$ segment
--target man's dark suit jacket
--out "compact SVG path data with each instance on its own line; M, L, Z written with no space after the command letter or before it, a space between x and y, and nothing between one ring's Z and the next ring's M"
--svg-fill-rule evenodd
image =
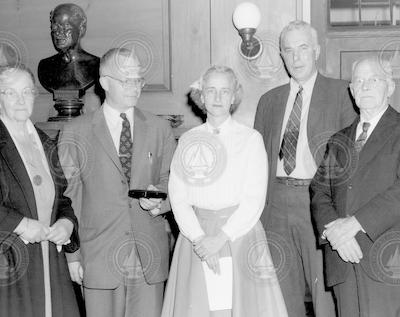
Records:
M365 144L358 156L354 149L354 143L359 117L348 127L334 135L329 141L324 159L317 172L310 187L312 202L312 213L320 236L324 230L324 225L338 218L354 215L367 234L360 232L355 236L364 254L360 264L369 276L376 280L380 280L371 272L369 253L374 241L387 231L400 231L400 115L393 108L389 107L380 120ZM327 285L330 286L344 282L351 264L343 261L327 242L320 240L324 245Z
M318 167L322 160L326 145L331 135L350 124L355 119L356 115L348 87L348 82L336 79L328 78L318 74L315 83L310 104L307 126L307 132L309 147ZM256 114L254 128L262 134L268 156L269 174L267 200L263 213L260 219L265 227L268 223L270 194L274 185L273 181L276 176L276 171L278 155L280 148L280 138L285 110L290 90L290 84L285 84L269 91L260 98Z

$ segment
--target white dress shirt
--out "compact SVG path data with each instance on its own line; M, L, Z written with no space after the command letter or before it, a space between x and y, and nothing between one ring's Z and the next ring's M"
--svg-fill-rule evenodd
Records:
M180 177L176 161L180 159L177 154L181 149L182 144L178 143L178 148L174 156L169 179L169 196L175 218L183 235L192 241L204 234L192 206L206 209L215 210L238 205L238 207L230 217L222 229L232 242L236 239L250 231L259 219L264 207L266 195L268 170L267 156L261 135L255 130L241 124L230 117L218 127L220 133L215 135L225 148L227 153L227 160L225 168L221 175L213 182L207 185L198 186L186 182ZM212 133L214 128L207 122L190 131L207 131Z
M372 133L378 123L385 112L387 110L388 106L386 106L383 110L376 114L372 119L366 120L365 119L361 111L360 116L360 120L357 126L355 139L356 141L361 134L362 132L362 127L364 122L366 122L370 123L370 125L367 131L367 136L365 142L366 142Z
M296 152L296 164L295 168L290 175L287 175L283 166L283 161L278 158L276 176L281 177L291 177L301 179L310 179L314 177L317 167L313 157L308 143L307 130L308 115L309 111L312 94L317 75L317 71L307 82L302 85L303 89L302 94L302 106L299 135ZM285 110L282 127L279 146L281 146L287 123L295 101L296 96L299 90L299 85L292 77L290 80L290 91Z
M123 119L120 116L121 113L113 108L104 100L103 107L103 111L107 125L117 152L119 154L120 139L122 128ZM130 125L132 139L133 137L134 111L133 106L125 112Z

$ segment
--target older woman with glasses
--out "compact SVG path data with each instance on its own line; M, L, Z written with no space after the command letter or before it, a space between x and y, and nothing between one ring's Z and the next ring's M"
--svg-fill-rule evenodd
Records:
M78 248L77 223L70 200L63 195L67 184L58 160L56 145L46 134L34 127L30 119L36 94L33 75L29 69L22 65L0 67L0 316L42 317L61 316L80 316L72 286L64 251L73 252Z

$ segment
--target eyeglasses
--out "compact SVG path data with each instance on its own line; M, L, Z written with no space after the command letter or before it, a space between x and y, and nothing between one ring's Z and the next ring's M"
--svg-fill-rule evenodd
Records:
M103 77L108 77L113 79L119 82L123 87L124 88L130 88L133 86L137 88L143 88L145 84L145 82L144 78L129 78L125 80L122 80L109 75L103 75Z
M379 82L383 82L387 80L386 79L381 77L372 77L367 79L363 78L355 78L352 82L353 85L358 88L358 87L362 87L365 83L366 85L367 83L368 87L375 87Z
M18 100L21 95L24 99L29 100L34 99L38 94L38 93L37 89L28 87L25 87L20 94L14 89L13 88L1 89L0 90L0 94L3 94L9 101L14 102L18 101Z

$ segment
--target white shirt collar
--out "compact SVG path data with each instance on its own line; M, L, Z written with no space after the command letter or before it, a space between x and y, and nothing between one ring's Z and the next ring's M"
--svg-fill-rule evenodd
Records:
M229 127L231 127L233 123L233 121L231 115L229 115L227 119L221 124L217 127L212 126L207 119L206 123L206 127L208 132L215 133L218 131L217 134L219 133L223 133L229 130Z
M307 93L307 94L311 94L312 91L318 74L317 70L303 85L301 85L303 87L303 91ZM300 85L297 81L291 77L290 80L290 88L291 90L295 90L297 92L299 89Z
M360 124L361 126L364 122L368 122L372 125L370 126L376 126L376 125L380 119L386 111L388 108L388 104L387 106L374 116L372 119L366 120L365 119L363 116L362 112L360 112Z
M106 102L108 101L104 101L103 106L103 108L104 114L110 124L115 125L120 125L122 120L120 116L121 112L120 112L112 107ZM125 110L127 117L130 122L131 126L133 126L134 107L130 107L126 112Z

